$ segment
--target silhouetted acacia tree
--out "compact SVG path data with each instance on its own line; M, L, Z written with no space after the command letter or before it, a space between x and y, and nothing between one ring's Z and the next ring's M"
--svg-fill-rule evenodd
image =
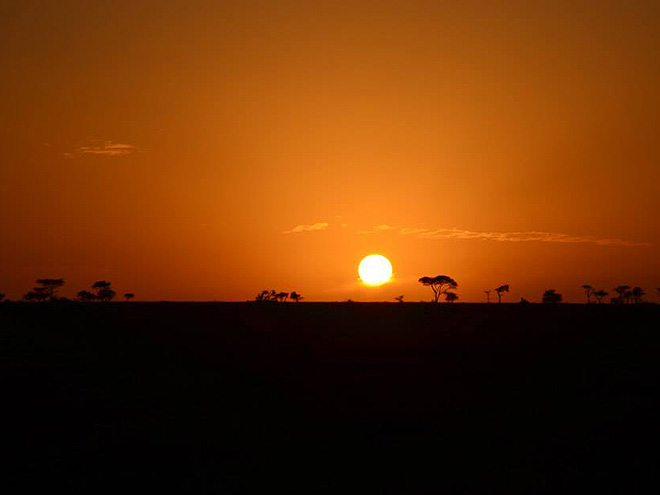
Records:
M98 281L91 285L91 287L95 290L99 290L109 288L111 287L111 282L103 281Z
M110 282L104 281L97 281L92 285L92 289L96 289L96 299L103 302L108 302L112 300L116 295L116 291L112 289Z
M278 292L274 290L263 290L255 297L255 301L260 302L278 302L286 298L290 294L282 292Z
M626 291L624 295L625 302L630 304L631 303L633 302L633 292L631 288L630 290Z
M510 285L506 284L498 287L494 289L496 291L498 299L498 303L501 303L502 294L505 292L509 293L509 286Z
M63 279L38 279L35 283L42 285L38 290L43 291L47 294L47 298L51 301L55 300L57 296L57 290L63 286L66 280ZM33 289L37 291L37 288Z
M81 302L90 302L96 300L97 297L96 294L86 290L82 290L77 293L77 299Z
M613 290L618 294L618 298L614 299L612 299L612 302L619 303L625 303L628 298L630 295L630 286L626 285L622 285L615 287Z
M404 295L401 295L394 298L398 303L404 303Z
M606 291L601 289L594 292L593 294L596 298L599 305L601 303L603 298L608 296L610 294Z
M590 304L591 302L590 297L591 299L591 295L594 295L594 287L590 285L582 285L582 287L585 292L585 293L587 300L587 304Z
M276 294L276 299L277 297L278 302L286 302L289 296L289 293L285 292L280 292Z
M542 298L542 302L545 303L553 304L560 303L564 300L561 294L556 292L554 289L550 289L552 290L546 290L543 295Z
M486 292L487 299L487 303L490 303L490 296L491 290L484 290L485 294Z
M298 302L304 298L300 295L300 294L295 291L294 291L290 294L289 298L295 302Z
M445 299L448 303L452 303L456 301L460 297L455 293L450 291L446 291L448 292L445 292Z
M258 302L263 302L268 300L269 292L266 290L264 290L257 294L256 298L255 296L255 301Z
M101 301L106 302L110 302L116 295L116 291L110 288L105 288L107 289L100 289L97 294L97 298Z
M635 304L639 304L643 302L643 298L646 294L644 290L640 287L636 286L631 291L632 299Z
M429 276L422 277L418 280L422 285L430 287L432 289L434 296L434 302L439 302L440 297L451 289L457 289L458 285L454 279L445 275L439 275L435 277L427 277Z
M26 301L31 301L42 302L46 301L49 297L48 291L47 291L46 287L36 287L24 295L23 299Z
M125 292L124 297L127 302L131 300L135 297L135 294L131 293L126 293Z

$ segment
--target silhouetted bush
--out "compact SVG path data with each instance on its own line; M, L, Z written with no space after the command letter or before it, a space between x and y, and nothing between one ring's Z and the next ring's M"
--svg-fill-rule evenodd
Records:
M82 290L77 293L77 299L81 302L90 302L96 300L96 294L86 290Z
M295 291L290 294L287 292L278 292L274 290L262 290L255 298L255 302L285 302L289 297L296 302L300 301L303 297Z
M559 293L558 293L553 289L545 291L542 297L542 303L553 304L561 303L563 300L563 296Z
M452 303L459 299L459 296L455 293L450 291L446 291L448 292L445 292L445 299L448 303Z

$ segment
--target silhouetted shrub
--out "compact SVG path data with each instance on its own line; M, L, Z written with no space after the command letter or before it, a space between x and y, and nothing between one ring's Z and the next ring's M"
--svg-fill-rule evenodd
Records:
M554 304L561 303L563 300L563 296L559 293L558 293L553 289L549 290L546 290L543 295L542 297L542 301L543 303Z

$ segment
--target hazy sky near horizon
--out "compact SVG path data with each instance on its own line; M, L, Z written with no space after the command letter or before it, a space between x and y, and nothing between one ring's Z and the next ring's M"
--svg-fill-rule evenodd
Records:
M297 290L309 300L390 300L403 293L408 300L430 299L430 291L416 283L419 276L447 274L458 280L461 301L483 301L483 290L508 282L513 290L504 300L539 299L544 289L555 288L572 301L582 301L581 284L589 283L609 290L618 284L641 285L654 301L660 282L660 2L336 1L0 1L0 107L2 112L0 178L0 290L17 299L40 277L63 277L68 281L62 293L70 296L97 280L111 280L119 292L134 291L139 299L247 300L262 289ZM380 288L364 288L356 279L359 259L374 252L391 259L396 277Z

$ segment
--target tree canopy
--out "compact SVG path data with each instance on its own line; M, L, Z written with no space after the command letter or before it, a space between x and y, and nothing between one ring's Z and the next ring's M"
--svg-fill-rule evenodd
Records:
M431 277L425 276L420 278L418 282L425 286L430 287L434 295L433 302L439 302L441 296L451 290L457 289L458 285L454 279L445 275L437 275L439 276Z

